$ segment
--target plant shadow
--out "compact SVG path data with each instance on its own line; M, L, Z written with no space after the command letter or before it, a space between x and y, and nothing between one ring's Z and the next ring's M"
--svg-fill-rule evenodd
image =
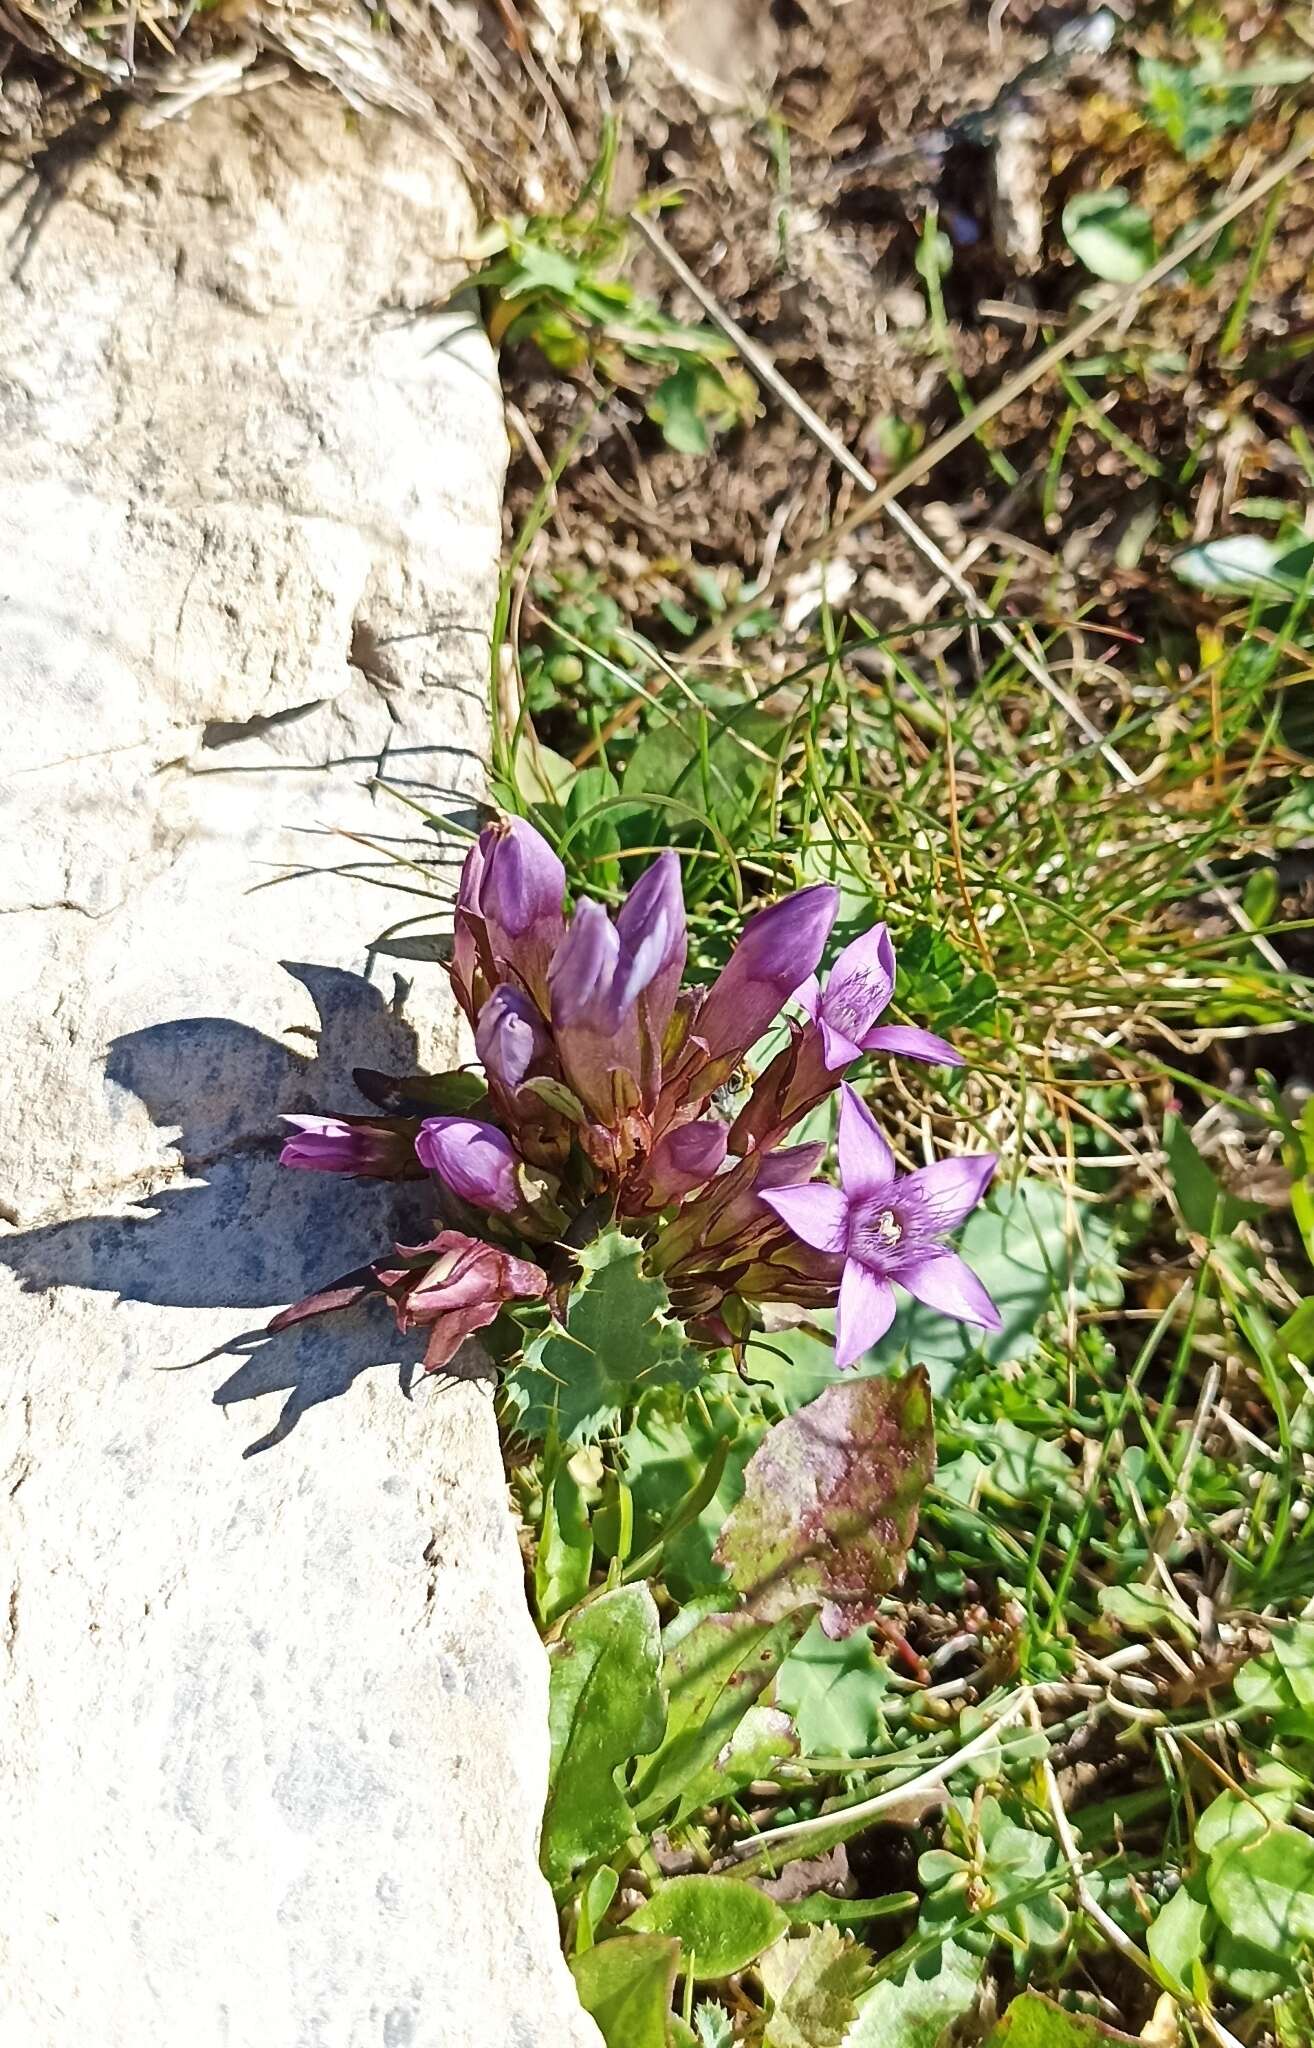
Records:
M275 1310L401 1241L418 1242L431 1231L425 1184L351 1180L340 1175L288 1172L278 1166L280 1114L348 1107L356 1100L352 1067L412 1072L418 1061L417 1039L399 1012L405 985L398 980L393 1003L361 975L322 965L283 963L311 994L320 1020L304 1054L230 1018L188 1017L153 1025L112 1041L104 1070L112 1102L115 1089L136 1097L177 1147L179 1172L191 1184L150 1192L131 1213L89 1215L0 1236L0 1260L14 1271L24 1291L46 1293L65 1286L106 1292L116 1302L200 1310ZM217 1406L286 1394L277 1422L243 1451L247 1458L285 1440L308 1409L345 1394L363 1370L396 1365L402 1394L410 1396L423 1341L398 1336L381 1303L270 1334L262 1325L225 1338L212 1349L163 1369L197 1369L222 1358L241 1360L212 1391Z

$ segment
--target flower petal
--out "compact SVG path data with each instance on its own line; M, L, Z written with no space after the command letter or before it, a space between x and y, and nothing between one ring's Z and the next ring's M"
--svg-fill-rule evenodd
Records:
M993 1175L997 1162L996 1155L982 1154L939 1160L908 1175L903 1182L904 1189L916 1192L924 1204L927 1222L938 1233L955 1229L979 1203Z
M813 973L794 991L790 1000L799 1003L808 1017L815 1020L820 1002L820 983L817 975Z
M915 1026L890 1025L873 1029L862 1036L861 1047L864 1052L881 1052L933 1064L960 1067L966 1064L963 1056L947 1041L935 1034Z
M835 1365L842 1370L853 1364L886 1334L894 1317L895 1300L891 1283L880 1278L856 1260L847 1260L840 1285L836 1329Z
M900 1283L921 1303L957 1320L996 1330L1001 1328L1001 1316L983 1285L961 1257L950 1249L930 1253L902 1267L898 1275Z
M894 988L895 959L887 928L882 922L852 941L838 956L830 972L821 999L821 1012L841 1033L855 1041L871 1028L889 1003Z
M847 1228L848 1205L842 1191L828 1183L814 1182L807 1185L760 1190L760 1197L803 1242L819 1250L834 1253L843 1251Z
M838 1136L838 1157L844 1192L851 1199L890 1185L897 1174L894 1157L869 1108L846 1082L842 1084Z
M861 1055L862 1047L830 1022L823 1011L819 1021L824 1063L828 1072L834 1073L850 1065Z

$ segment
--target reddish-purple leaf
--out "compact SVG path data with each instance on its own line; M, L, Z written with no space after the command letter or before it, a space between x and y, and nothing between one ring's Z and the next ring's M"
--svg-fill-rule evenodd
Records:
M803 1607L820 1606L823 1630L838 1639L876 1615L878 1602L901 1578L915 1531L919 1501L934 1469L935 1451L929 1384L923 1367L897 1379L877 1378L837 1381L808 1406L770 1428L746 1469L744 1496L728 1518L715 1552L753 1615L766 1623Z

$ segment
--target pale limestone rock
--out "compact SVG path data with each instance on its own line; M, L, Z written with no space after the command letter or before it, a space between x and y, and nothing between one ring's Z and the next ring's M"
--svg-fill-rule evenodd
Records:
M368 1255L413 1222L388 1188L278 1171L270 1138L279 1110L349 1106L353 1063L399 1070L458 1051L452 1009L433 960L370 950L372 937L426 903L327 870L372 858L337 828L407 842L448 895L458 851L367 785L377 773L468 824L480 786L504 443L491 359L468 313L437 310L473 217L445 159L415 130L348 117L334 101L274 88L117 141L47 221L18 280L0 282L0 681L3 1009L0 1031L0 1727L0 2041L26 2048L598 2048L573 1995L535 1853L547 1758L545 1663L528 1617L487 1387L414 1380L414 1352L376 1315L260 1338L270 1309ZM0 245L21 226L16 195L0 208Z

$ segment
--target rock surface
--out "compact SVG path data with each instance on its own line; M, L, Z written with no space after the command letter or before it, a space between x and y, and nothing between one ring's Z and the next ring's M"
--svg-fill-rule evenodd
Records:
M368 1255L408 1222L385 1187L279 1173L270 1136L278 1111L349 1105L353 1063L400 1069L457 1049L442 975L404 935L372 948L384 926L434 906L378 887L378 856L336 833L344 826L423 857L441 897L458 856L370 783L376 774L469 823L485 746L484 691L505 447L491 361L468 313L435 311L474 222L443 156L419 134L277 86L152 131L124 130L43 222L28 193L0 205L0 245L14 235L24 268L0 284L0 577L4 988L0 1068L0 1725L0 2038L10 2048L597 2048L574 1998L535 1854L547 1759L545 1663L527 1614L487 1388L413 1379L414 1352L368 1315L263 1338L270 1309Z

